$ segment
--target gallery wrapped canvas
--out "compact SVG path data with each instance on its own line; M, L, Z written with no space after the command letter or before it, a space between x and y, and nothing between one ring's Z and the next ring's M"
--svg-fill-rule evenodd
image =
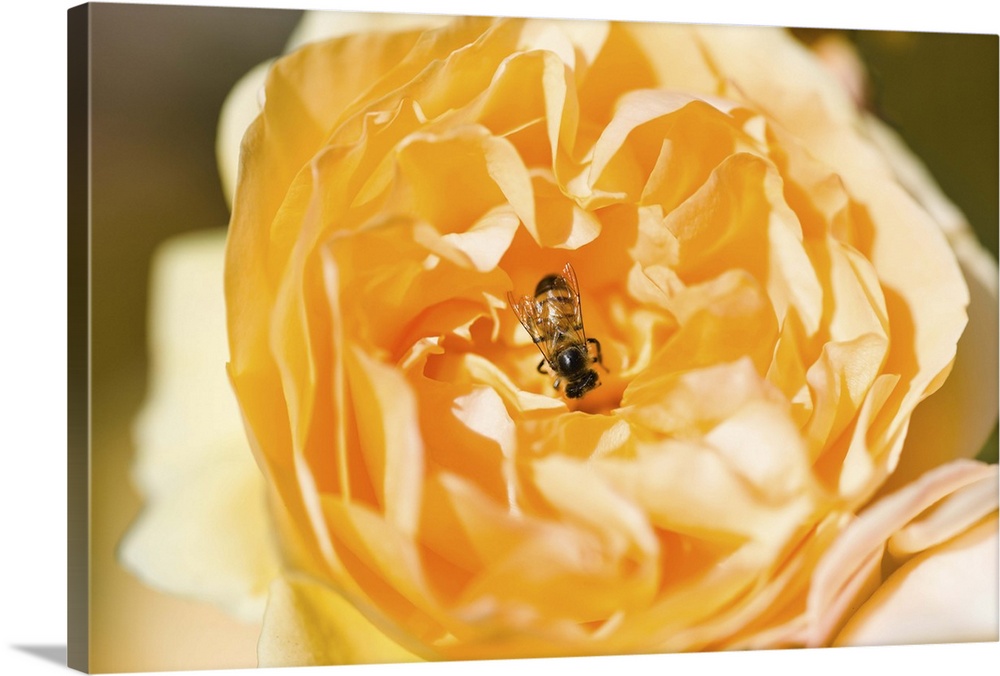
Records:
M71 666L93 672L562 658L997 641L997 37L643 21L95 4L70 10L72 79L88 96L75 135L89 134L90 175L71 212L71 244L93 254L70 260L70 277L91 286L90 324L71 343L71 377L90 347L90 448L71 444ZM957 79L916 65L931 62L960 69L967 88L944 101L933 93Z

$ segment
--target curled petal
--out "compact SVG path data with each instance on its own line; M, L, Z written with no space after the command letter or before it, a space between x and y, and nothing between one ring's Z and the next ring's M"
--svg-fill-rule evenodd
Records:
M958 343L956 356L950 375L939 392L922 403L910 429L909 438L889 485L899 486L934 466L958 457L974 458L996 425L998 406L998 327L1000 323L1000 306L998 302L998 263L976 239L964 215L941 192L927 169L890 127L871 117L865 119L868 134L884 153L899 180L912 196L922 204L946 236L955 253L969 289L969 322ZM949 424L960 419L963 424Z
M997 491L984 491L982 482L991 482L995 487L998 467L971 461L956 461L925 474L917 481L877 502L847 527L817 566L808 600L810 625L806 641L809 645L819 645L825 642L864 589L857 582L872 573L872 567L879 563L887 541L917 517L944 499L965 501L981 513L987 509L996 510ZM955 510L946 502L939 506L940 512L926 517L925 523L939 532L955 532L946 522L956 519L961 523L967 522L963 510ZM916 539L911 529L902 541ZM956 497L967 491L973 493L968 499Z
M974 527L952 539L921 553L896 570L855 614L834 641L834 645L847 646L998 641L998 625L998 522L995 514Z

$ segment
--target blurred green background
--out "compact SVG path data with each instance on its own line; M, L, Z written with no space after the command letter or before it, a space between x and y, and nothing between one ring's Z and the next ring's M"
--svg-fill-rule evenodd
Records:
M986 248L997 260L1000 225L998 187L999 146L998 99L998 35L881 32L855 32L850 35L871 71L876 112L899 131L908 144L927 165L944 192L963 212ZM998 463L998 432L995 428L979 456L981 460Z
M127 474L132 452L131 421L142 401L146 386L146 304L150 255L158 244L176 233L225 226L229 215L219 184L214 149L219 110L232 85L253 66L280 53L300 14L296 11L141 5L97 4L92 7L92 178L93 182L92 237L92 422L93 540L91 598L91 670L105 672L252 666L257 628L240 625L212 608L161 595L143 586L115 563L115 545L141 505ZM920 34L852 31L844 34L856 45L871 71L875 109L890 122L929 166L946 193L961 207L995 258L998 229L998 36ZM826 31L796 31L805 42L814 40ZM996 432L983 457L997 459Z

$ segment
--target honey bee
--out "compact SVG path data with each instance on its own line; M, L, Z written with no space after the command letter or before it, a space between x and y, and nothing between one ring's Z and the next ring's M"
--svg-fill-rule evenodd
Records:
M590 367L595 363L606 369L603 363L599 340L586 337L582 315L578 281L573 267L567 262L560 274L550 274L542 278L536 286L533 298L525 295L518 300L509 291L507 296L511 308L543 356L537 367L539 373L547 374L543 367L547 364L555 376L554 387L559 390L561 383L565 381L564 393L567 398L574 399L580 398L601 384L597 372ZM591 345L595 351L591 355Z

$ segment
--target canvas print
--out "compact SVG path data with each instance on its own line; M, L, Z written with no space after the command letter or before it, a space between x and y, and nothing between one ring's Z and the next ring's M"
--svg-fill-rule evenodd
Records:
M71 561L70 665L98 672L483 660L998 641L997 36L614 21L95 4L72 9L70 27L86 29L86 67L74 76L89 96L90 230L72 230L92 248L91 473L80 477L87 450L71 446L71 508L88 497L92 510L70 530L90 559Z

